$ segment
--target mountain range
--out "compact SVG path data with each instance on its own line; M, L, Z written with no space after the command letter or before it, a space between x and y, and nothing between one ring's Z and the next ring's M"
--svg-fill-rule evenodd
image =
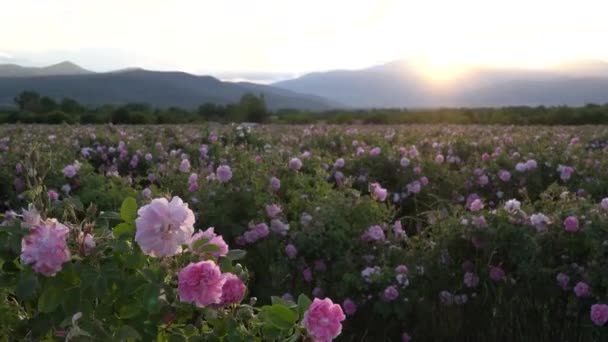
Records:
M31 90L52 98L70 97L85 105L96 106L107 104L145 103L160 107L178 106L192 109L204 103L227 104L236 103L245 93L263 94L267 105L271 109L287 108L318 111L333 107L331 102L317 96L300 94L281 88L246 82L223 82L211 76L199 76L181 72L152 71L136 68L130 68L111 72L97 73L86 70L70 62L62 63L42 68L27 68L14 65L0 65L0 106L13 104L13 98L24 90Z
M585 60L567 63L542 69L488 68L472 68L445 82L436 82L420 71L419 66L409 61L398 61L360 70L340 70L308 74L298 78L274 83L271 85L298 92L321 96L335 102L358 108L384 107L474 107L520 105L583 105L589 103L608 103L608 63L595 60Z
M0 65L0 106L11 104L14 97L23 90L32 90L54 98L71 97L86 105L121 104L133 102L147 103L154 106L164 107L177 106L191 109L203 103L229 104L237 102L243 94L250 92L264 95L268 107L273 110L284 108L318 111L336 108L367 108L400 107L418 108L506 106L511 105L583 105L587 103L608 103L608 63L596 60L576 61L540 69L490 68L469 68L445 82L434 81L420 69L420 65L408 60L402 60L358 70L338 70L306 74L300 77L266 85L249 82L225 82L211 76L199 76L182 72L155 71L133 68L101 73L92 72L68 61L42 68L24 67L12 64ZM237 73L233 73L232 79L244 79Z

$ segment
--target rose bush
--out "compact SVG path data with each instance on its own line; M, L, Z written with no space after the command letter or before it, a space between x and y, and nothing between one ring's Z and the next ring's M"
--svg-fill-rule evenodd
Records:
M78 224L62 224L31 207L21 215L6 218L2 226L2 290L3 296L2 337L20 336L35 340L155 340L159 341L192 340L296 340L309 336L315 340L324 326L323 322L307 320L309 311L317 311L306 296L301 295L296 303L273 298L272 305L256 307L256 297L250 297L248 303L241 303L246 295L247 270L234 261L242 259L246 252L236 249L229 250L221 236L215 234L212 228L193 234L194 214L178 196L171 199L156 198L137 211L136 200L128 197L122 204L120 213L103 212L92 222L86 220ZM329 341L339 335L343 318L332 323L331 334L321 335L323 341ZM100 221L117 222L112 230L94 229ZM337 305L332 309L336 316L342 311Z
M324 338L335 335L335 321L341 324L340 340L552 340L586 341L606 339L608 224L607 134L603 127L385 126L133 126L45 127L46 126L0 126L0 209L5 212L5 228L0 228L2 296L1 335L49 337L75 330L108 339L125 325L144 339L190 333L204 339ZM307 299L296 294L332 300L313 320L304 320ZM123 205L132 208L139 202L139 217L133 210L126 220L117 214L125 197L134 197ZM58 292L66 293L50 312L37 310ZM21 211L32 202L39 213ZM347 319L333 313L338 303ZM321 322L327 326L311 327L309 322Z

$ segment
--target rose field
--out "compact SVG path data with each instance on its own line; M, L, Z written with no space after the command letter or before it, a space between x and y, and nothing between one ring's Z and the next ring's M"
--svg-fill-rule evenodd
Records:
M0 134L0 341L504 341L608 341L608 126L569 126L349 125L196 125L152 126L2 125Z

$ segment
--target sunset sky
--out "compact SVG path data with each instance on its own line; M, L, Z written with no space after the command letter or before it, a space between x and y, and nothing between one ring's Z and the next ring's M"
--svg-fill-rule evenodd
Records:
M65 0L53 1L18 0L0 2L0 63L16 63L26 65L43 65L69 60L96 72L133 66L164 70L180 70L198 73L229 72L279 72L298 73L339 68L361 68L393 60L406 58L420 60L429 73L438 75L452 73L461 65L539 67L575 59L608 59L608 19L608 1L596 0L561 1L557 0L455 0L375 1L337 0L184 1L122 0L88 1Z

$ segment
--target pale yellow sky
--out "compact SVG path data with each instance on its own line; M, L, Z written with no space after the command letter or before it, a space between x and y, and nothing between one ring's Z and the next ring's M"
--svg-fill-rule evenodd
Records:
M397 0L371 1L343 0L211 0L186 1L122 0L87 1L77 0L37 1L33 0L0 0L0 61L12 61L35 65L48 64L68 59L94 70L104 70L135 66L156 69L196 72L244 71L301 72L339 68L360 68L402 58L422 59L436 73L450 73L455 64L538 67L573 59L608 59L608 22L605 18L608 11L608 0L507 0L431 0L401 1Z

